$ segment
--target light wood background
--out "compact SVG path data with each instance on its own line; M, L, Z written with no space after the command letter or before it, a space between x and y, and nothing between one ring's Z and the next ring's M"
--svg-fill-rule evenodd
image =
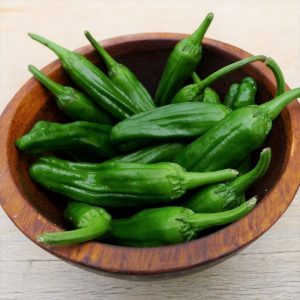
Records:
M189 33L197 26L207 12L211 11L215 12L215 18L206 36L233 44L254 54L266 54L277 60L283 70L288 84L292 87L300 86L300 0L272 1L268 0L226 1L217 0L197 1L152 0L102 1L75 0L55 1L43 0L29 1L0 0L0 112L4 109L8 102L20 87L30 76L26 66L30 63L40 68L56 58L50 51L34 42L26 36L27 31L39 33L71 49L75 49L88 43L82 33L86 29L90 30L99 40L111 37L130 33L164 31ZM0 208L0 299L6 300L19 299L41 300L66 299L87 300L96 299L209 299L300 299L300 192L295 200L283 216L263 237L235 256L216 266L197 274L177 279L152 282L129 282L92 274L65 263L47 253L31 242L20 232Z

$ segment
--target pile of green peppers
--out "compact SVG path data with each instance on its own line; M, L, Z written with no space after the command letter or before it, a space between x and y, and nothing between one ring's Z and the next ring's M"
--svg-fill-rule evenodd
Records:
M245 196L250 186L262 178L269 169L272 150L268 147L263 148L258 159L253 155L253 151L260 149L272 128L272 122L289 103L300 96L300 87L285 92L284 75L274 60L263 55L252 56L228 65L201 79L195 71L201 69L202 40L213 19L213 14L209 13L194 33L177 43L167 60L155 93L151 95L130 69L116 60L86 30L85 35L103 60L107 68L106 72L101 70L84 56L63 47L36 34L28 34L31 38L51 49L59 58L63 67L78 89L55 82L33 66L29 66L29 70L40 83L54 95L57 105L66 115L66 123L57 123L47 120L39 120L32 129L16 141L16 146L27 155L33 155L34 161L28 171L33 181L44 188L65 197L64 217L75 229L60 232L42 233L36 239L43 244L66 245L98 240L119 245L138 247L151 247L185 242L200 236L202 230L235 222L250 212L258 200L254 194L248 201ZM277 91L274 99L258 105L259 82L253 77L245 77L239 82L232 83L225 95L219 95L212 85L215 81L244 66L257 61L263 62L273 73L277 83Z

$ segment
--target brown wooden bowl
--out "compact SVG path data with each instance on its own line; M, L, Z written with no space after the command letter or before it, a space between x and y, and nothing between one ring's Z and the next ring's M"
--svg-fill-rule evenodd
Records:
M299 185L300 169L300 107L297 101L293 101L274 122L272 131L264 144L271 146L273 151L272 163L267 174L249 191L249 195L258 195L260 200L255 209L249 214L237 222L209 233L195 240L185 243L169 246L150 248L134 248L117 246L98 242L90 242L78 245L62 247L37 244L47 251L68 262L112 276L131 278L152 278L195 271L222 260L254 241L276 222L292 201ZM0 173L1 182L0 197L2 207L18 228L36 244L35 238L39 233L63 230L65 226L62 215L61 197L53 193L49 193L32 182L28 175L29 157L17 150L14 144L15 140L31 129L34 123L39 119L60 120L63 116L58 110L51 94L32 78L22 87L9 104L3 113L1 119L0 134L1 138L0 147L1 152ZM124 36L101 42L109 52L121 62L130 67L150 91L154 92L167 57L176 42L186 36L181 34L153 33ZM229 86L248 74L257 80L259 88L258 101L263 102L272 98L277 90L274 77L264 64L259 62L252 64L217 81L214 87L223 97ZM250 56L247 52L230 45L210 39L205 39L203 57L198 69L200 76L205 76L217 69L235 61ZM69 82L69 78L64 72L59 61L55 61L43 69L43 72L58 82L65 84ZM99 59L90 45L77 50L99 64Z

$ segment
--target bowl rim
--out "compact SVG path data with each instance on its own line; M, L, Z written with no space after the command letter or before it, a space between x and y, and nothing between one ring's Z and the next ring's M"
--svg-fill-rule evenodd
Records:
M2 184L0 191L0 204L13 223L30 239L39 246L54 255L68 262L105 273L123 275L158 275L188 270L201 267L232 254L251 243L271 227L281 216L293 200L299 186L300 172L294 172L300 169L300 146L300 116L300 104L294 100L285 110L290 122L291 138L291 143L286 151L285 163L281 175L276 184L247 216L209 235L185 243L167 246L148 248L135 248L112 245L96 242L88 242L83 244L70 246L50 246L39 243L35 240L36 235L45 231L58 231L62 228L51 222L38 212L26 199L12 177L8 161L9 155L7 146L13 118L18 108L18 104L26 93L39 83L32 77L19 90L6 107L1 116L0 123L0 134L2 138L0 142L1 157L0 166L0 177ZM161 40L175 42L187 36L186 34L172 33L139 33L111 38L100 42L106 48L126 43ZM250 56L251 54L235 46L211 39L205 38L203 42L205 46L221 49L240 59ZM275 95L276 82L271 72L261 63L254 63L255 69L263 74L271 87L270 94ZM25 226L20 215L29 214L33 216L38 225L30 228ZM42 69L46 75L62 67L59 60L55 60ZM92 46L88 45L75 50L85 55L92 53ZM291 183L290 178L295 178ZM278 203L275 208L273 203ZM267 214L269 210L273 214Z

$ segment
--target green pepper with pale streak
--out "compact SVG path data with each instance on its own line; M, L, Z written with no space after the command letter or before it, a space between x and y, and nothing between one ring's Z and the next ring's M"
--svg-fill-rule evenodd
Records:
M265 148L260 155L260 159L256 166L250 171L243 175L238 177L231 182L215 184L204 188L197 192L186 201L181 204L197 213L208 213L219 212L234 208L241 204L244 200L244 193L252 184L258 180L265 174L269 167L271 159L271 148Z
M176 93L182 86L186 80L190 77L192 73L195 69L201 58L202 54L202 40L209 26L213 19L213 14L209 13L204 20L197 30L190 36L180 41L175 47L171 53L164 68L155 96L155 102L158 106L162 106L170 103L172 99Z
M270 131L272 127L272 121L279 115L283 108L298 97L300 97L300 88L295 88L283 94L268 102L259 105L252 105L238 109L232 112L216 125L190 144L181 152L175 157L174 161L189 171L206 172L235 166L243 162L250 153L261 146Z
M100 164L75 163L51 157L42 157L30 167L29 174L33 180L48 189L66 196L71 199L105 207L123 207L153 205L169 202L180 197L188 190L207 184L229 180L235 178L238 174L236 170L229 169L203 173L187 172L177 164L165 162L149 164L135 163L111 162L107 162Z
M104 124L113 124L113 118L105 111L95 103L86 96L77 90L72 87L68 86L64 86L57 83L45 75L32 65L29 65L28 69L34 76L38 80L53 93L56 99L58 107L69 117L76 121L83 121L96 122Z
M46 121L38 121L31 130L31 131L18 139L17 138L16 144L19 149L30 154L41 154L47 152L59 151L60 152L65 151L73 153L77 156L84 160L101 160L112 157L116 155L115 148L111 143L109 137L112 126L97 123L82 121L78 121L64 124Z
M92 36L88 31L85 31L85 35L90 42L96 50L102 57L108 69L108 75L111 80L139 107L140 111L147 111L156 107L150 95L146 89L130 69L124 65L117 62Z

